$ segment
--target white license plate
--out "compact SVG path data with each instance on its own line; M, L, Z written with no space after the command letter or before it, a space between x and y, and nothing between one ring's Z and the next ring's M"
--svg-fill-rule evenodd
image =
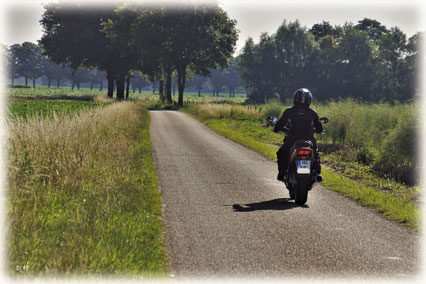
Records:
M297 173L300 174L310 174L311 162L310 160L297 160Z

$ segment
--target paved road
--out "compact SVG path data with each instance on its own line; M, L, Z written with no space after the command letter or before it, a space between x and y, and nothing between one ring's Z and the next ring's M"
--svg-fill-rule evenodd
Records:
M268 277L284 279L293 277L358 278L372 277L409 278L417 275L419 268L419 236L396 223L385 220L380 214L362 207L355 202L318 185L310 192L306 206L300 207L288 198L288 193L283 184L275 180L277 171L276 164L262 156L217 134L186 114L173 111L152 111L151 134L154 155L165 212L165 239L170 261L170 272L179 278L216 277L250 277L261 278Z

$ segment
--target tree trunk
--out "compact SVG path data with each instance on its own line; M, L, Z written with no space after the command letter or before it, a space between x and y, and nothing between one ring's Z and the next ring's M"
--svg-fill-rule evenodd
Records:
M159 94L160 100L164 103L165 98L164 95L164 80L162 79L160 80L159 81Z
M57 87L59 90L60 84L60 79L58 79L57 82Z
M230 98L232 98L232 89L229 89L230 93Z
M166 95L167 103L171 104L172 102L171 88L172 82L172 71L170 67L166 72Z
M138 92L141 93L142 89L142 87L140 85L138 88Z
M178 72L178 78L177 82L178 86L178 106L183 106L183 99L184 91L186 80L186 66L182 66Z
M201 88L199 88L198 91L198 97L202 96L201 95Z
M35 83L36 79L32 79L33 85L33 89L35 89Z
M80 87L80 82L77 82L77 88L79 91Z
M116 95L118 100L120 100L124 99L125 80L125 75L123 75L119 74L118 76L117 74L116 81L117 93Z
M152 85L152 93L155 94L156 89L156 85L154 82Z
M51 86L51 78L48 78L48 88L52 87Z
M12 87L14 84L14 79L12 75L11 82Z
M129 97L130 81L131 77L132 76L128 75L126 77L126 100L130 99L129 98Z
M70 89L74 90L75 82L73 80L72 84L72 88Z
M29 77L25 76L25 86L29 85L28 84L28 78Z
M94 82L91 82L90 89L90 90L94 90L93 89Z
M100 79L100 86L99 91L102 91L103 89L103 79Z
M136 88L137 88L135 84L132 84L132 90L134 94L136 92Z
M114 76L111 72L107 72L107 78L108 88L107 97L112 98L113 98L114 88Z
M215 87L213 85L213 97L215 97L216 91Z

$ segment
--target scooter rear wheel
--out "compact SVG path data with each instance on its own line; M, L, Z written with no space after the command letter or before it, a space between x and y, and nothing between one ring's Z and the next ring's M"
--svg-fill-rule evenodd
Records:
M295 194L295 202L300 205L304 205L307 201L308 193L308 185L307 181L299 180L296 187Z

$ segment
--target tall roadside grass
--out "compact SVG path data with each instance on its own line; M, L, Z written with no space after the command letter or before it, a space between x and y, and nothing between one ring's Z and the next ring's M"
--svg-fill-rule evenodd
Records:
M401 181L411 185L418 182L416 174L420 163L416 158L417 137L420 133L419 112L419 107L418 103L390 105L386 103L376 104L361 104L351 100L336 102L331 102L327 104L314 106L320 115L330 117L333 121L326 126L326 134L320 138L326 143L351 146L351 150L347 148L336 152L336 157L348 161L352 160L371 167L371 169L389 178Z
M258 120L262 118L261 109L253 106L245 106L234 104L225 104L205 103L200 104L191 104L187 107L187 111L195 115L200 118L205 119L223 119L225 118L247 120Z
M8 270L11 275L45 275L50 276L72 275L83 276L104 274L134 276L163 275L166 270L166 255L162 240L163 226L161 219L161 201L152 156L149 134L150 114L142 107L128 101L92 111L84 111L74 116L55 116L49 119L33 118L27 119L13 118L8 121L8 175L9 187L7 208L8 216Z

